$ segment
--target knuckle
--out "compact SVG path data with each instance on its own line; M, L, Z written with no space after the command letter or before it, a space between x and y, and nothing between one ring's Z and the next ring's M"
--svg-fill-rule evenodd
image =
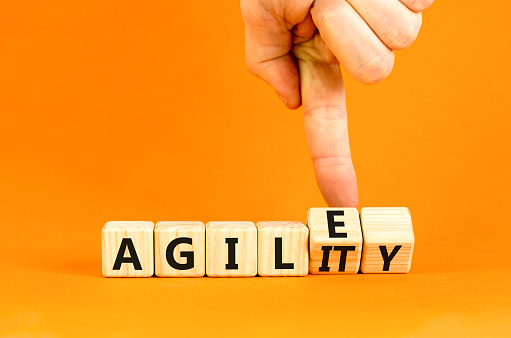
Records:
M337 11L333 8L325 8L325 5L319 1L315 1L311 9L311 14L315 23L317 27L324 27L329 26L338 15Z
M319 13L318 14L318 10L313 10L314 16L314 20L316 24L318 27L325 26L325 24L331 21L332 17L332 16L331 12L325 11L319 11Z
M264 27L272 22L276 19L271 15L269 15L268 9L263 1L253 0L242 0L240 3L241 14L244 22L246 26L260 27Z
M329 168L333 167L337 167L352 166L353 164L351 153L332 153L320 154L312 156L311 157L317 170Z
M388 47L394 50L404 49L410 46L416 39L420 29L422 22L422 15L419 13L408 16L399 22L394 30L393 35L389 42Z
M332 121L337 121L340 119L347 119L347 114L345 106L316 106L304 110L304 117L308 118L312 120L327 121L334 122Z
M409 6L411 10L418 12L422 12L433 4L434 0L411 0Z
M385 79L391 72L393 67L394 61L394 52L386 50L385 51L373 57L366 61L353 73L353 77L360 82L368 84L374 84L379 82Z

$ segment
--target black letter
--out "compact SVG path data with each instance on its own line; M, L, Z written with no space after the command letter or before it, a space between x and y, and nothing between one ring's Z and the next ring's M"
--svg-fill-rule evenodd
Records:
M344 227L345 225L343 221L337 222L334 221L334 216L344 216L344 211L342 210L333 211L331 210L327 210L327 217L329 233L329 237L332 238L347 238L347 233L337 233L335 230L336 227Z
M322 266L319 267L319 271L324 272L329 272L330 270L329 265L328 267L329 260L329 256L331 249L332 251L332 246L322 246L323 254L322 262Z
M186 270L194 268L194 251L181 252L180 255L182 258L186 258L186 263L178 263L174 258L174 251L178 244L192 244L192 238L184 237L180 237L171 241L167 247L166 252L166 258L169 265L173 268L179 270Z
M237 270L239 265L235 263L236 259L236 257L235 244L239 242L237 238L226 238L226 242L228 245L228 262L226 265L226 269L229 270Z
M294 263L283 263L282 260L282 237L276 237L275 240L275 268L278 269L294 269Z
M383 270L384 271L389 271L391 261L397 253L401 247L401 245L396 245L390 255L389 257L386 246L382 245L380 246L379 246L381 254L384 261Z
M345 268L347 256L347 252L350 251L355 251L355 246L335 246L334 249L334 251L341 251L340 259L339 264L339 270L337 271L341 272L345 271Z
M119 250L112 270L120 270L122 263L133 263L135 270L142 270L142 268L135 249L131 238L123 238L121 242ZM130 257L124 257L124 254L127 247L129 252Z

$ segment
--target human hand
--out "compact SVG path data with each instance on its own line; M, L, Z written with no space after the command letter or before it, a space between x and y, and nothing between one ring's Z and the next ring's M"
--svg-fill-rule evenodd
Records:
M354 79L364 83L378 83L390 74L394 61L394 50L406 48L416 39L422 22L421 12L431 5L432 0L241 0L241 9L245 24L246 62L249 70L269 84L289 109L296 109L303 104L305 133L319 188L329 206L356 207L358 203L358 191L355 172L352 161L349 143L344 86L340 69L341 64Z

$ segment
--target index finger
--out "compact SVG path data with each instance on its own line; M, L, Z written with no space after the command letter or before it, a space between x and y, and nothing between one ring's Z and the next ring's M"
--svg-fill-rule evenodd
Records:
M298 58L298 64L300 75L302 101L304 112L304 124L306 137L315 172L318 185L328 205L334 207L356 207L358 203L358 192L356 176L352 160L349 142L347 117L344 84L338 62L325 62L310 60L305 60ZM321 37L317 34L314 39L317 43L322 43ZM331 58L335 60L332 54Z

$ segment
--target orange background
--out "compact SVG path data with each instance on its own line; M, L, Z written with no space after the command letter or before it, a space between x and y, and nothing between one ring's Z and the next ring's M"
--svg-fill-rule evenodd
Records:
M376 334L380 336L481 335L507 335L511 330L510 223L504 212L509 209L511 119L509 3L487 4L480 1L438 1L425 13L422 31L412 48L398 52L393 74L381 84L367 87L346 76L351 145L360 188L360 206L407 206L411 210L417 244L410 274L402 275L308 276L304 278L200 279L108 279L101 276L100 229L107 220L305 220L308 208L325 205L316 185L303 133L301 110L287 111L270 88L247 72L244 62L244 28L237 1L3 1L0 5L0 334L115 336L197 334L250 336L256 334Z

